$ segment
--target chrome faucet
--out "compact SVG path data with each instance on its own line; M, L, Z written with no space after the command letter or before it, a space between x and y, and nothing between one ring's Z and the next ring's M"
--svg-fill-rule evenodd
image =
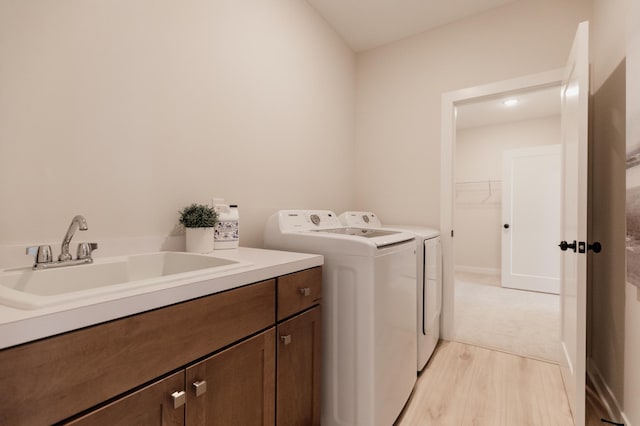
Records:
M59 261L67 261L72 260L72 256L69 252L69 244L75 233L77 229L84 231L88 229L87 223L85 218L81 215L76 215L72 220L66 233L63 239L61 246L61 252L58 258Z
M69 251L69 245L75 233L78 229L83 231L88 229L86 220L82 215L77 215L72 220L61 244L61 252L56 263L53 260L50 245L44 245L29 247L25 250L27 255L31 255L35 257L34 270L93 263L91 255L93 250L98 248L98 243L88 243L84 242L78 244L77 257L74 261Z

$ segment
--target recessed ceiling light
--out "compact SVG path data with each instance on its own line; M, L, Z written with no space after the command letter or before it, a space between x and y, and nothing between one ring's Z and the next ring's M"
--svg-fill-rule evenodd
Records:
M508 99L504 101L503 102L504 105L508 107L512 107L518 104L519 102L519 100L514 98L512 99Z

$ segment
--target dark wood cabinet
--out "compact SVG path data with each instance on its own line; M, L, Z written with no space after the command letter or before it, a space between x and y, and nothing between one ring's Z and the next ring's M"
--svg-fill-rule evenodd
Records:
M275 309L275 283L274 279L101 324L0 351L0 384L11 392L0 398L0 425L26 424L43 425L56 423L165 375L255 333L274 325Z
M135 425L156 426L235 426L255 425L272 426L275 421L275 326L271 329L222 351L196 364L94 411L68 423L74 426L130 426Z
M0 424L44 425L62 422L75 425L255 425L320 425L320 319L321 267L303 271L40 340L0 351L0 378L5 394L0 399Z
M317 306L307 311L277 325L279 340L277 344L277 422L278 426L320 425L321 359L321 307Z

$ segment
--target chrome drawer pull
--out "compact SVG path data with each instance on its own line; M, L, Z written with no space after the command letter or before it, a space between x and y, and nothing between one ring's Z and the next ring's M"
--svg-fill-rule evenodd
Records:
M300 294L304 296L309 296L311 293L311 289L307 287L303 288L300 288Z
M171 394L172 400L173 398L173 403L174 409L176 409L180 407L186 403L186 395L185 391L176 391Z
M198 397L205 393L207 389L207 385L206 381L202 380L203 381L197 381L192 384L194 388L196 396L197 397Z

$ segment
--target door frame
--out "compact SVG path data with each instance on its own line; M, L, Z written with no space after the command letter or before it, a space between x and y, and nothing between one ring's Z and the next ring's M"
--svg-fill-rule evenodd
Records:
M543 88L562 84L564 73L564 67L558 69L449 92L443 93L441 104L441 177L440 206L440 223L443 265L443 283L441 327L441 337L446 340L456 340L455 331L455 296L454 277L455 259L454 240L452 233L454 229L455 197L455 160L456 126L456 106L466 103L522 91Z

